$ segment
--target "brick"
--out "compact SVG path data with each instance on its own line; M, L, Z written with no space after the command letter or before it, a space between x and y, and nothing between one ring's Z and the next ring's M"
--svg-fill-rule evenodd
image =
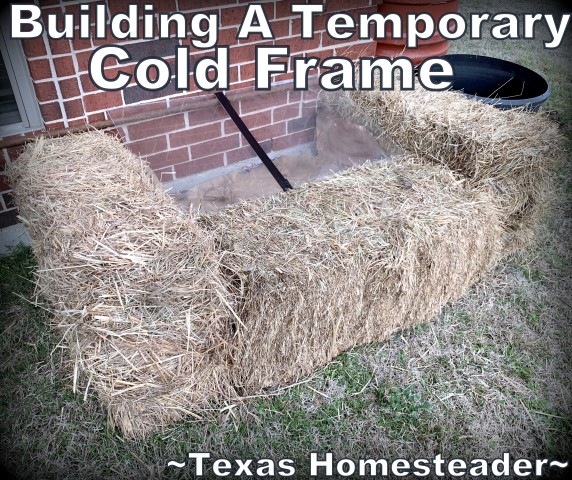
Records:
M281 45L288 46L290 47L290 56L298 52L306 52L320 48L321 39L320 35L315 35L315 37L311 39L303 39L300 37L295 37L284 39L280 41Z
M285 20L277 20L269 23L275 38L278 43L278 40L284 37L288 37L290 34L290 27L292 20L287 19Z
M106 120L106 116L104 112L99 112L94 114L90 114L87 116L88 122L88 123L93 124L93 123L102 121Z
M271 81L274 83L291 81L293 78L293 74L291 73L286 73L284 74L276 74L271 76Z
M218 37L217 46L234 45L238 43L237 37L238 31L238 27L231 27L227 28L223 28L218 30Z
M352 1L344 0L328 0L326 9L327 13L341 12L345 12L349 10L358 8L363 7L369 7L369 0L350 0ZM354 13L350 11L349 13ZM375 9L372 10L375 11Z
M240 65L240 81L242 82L255 79L256 66L255 63L250 63L246 64Z
M237 149L231 150L226 152L226 160L227 166L238 162L256 157L256 154L252 148L248 144L247 146L241 147Z
M271 110L266 110L258 113L247 115L241 117L246 126L251 130L263 126L269 125L272 121L272 114ZM229 119L224 122L224 134L236 133L240 131L239 130L231 119Z
M282 122L278 123L274 123L266 126L251 130L251 132L257 141L260 142L272 139L286 134L286 122ZM242 144L246 146L247 142L243 137Z
M138 6L138 12L140 16L143 9L143 0L106 0L109 7L112 16L118 13L123 13L128 14L128 5L134 4Z
M51 131L58 130L65 128L66 126L63 121L55 121L51 122L45 123L45 127L46 129Z
M218 104L212 106L195 109L187 112L188 122L191 127L216 121L228 118L227 114L223 107ZM194 100L192 99L171 99L170 102L172 106L179 106L181 103L186 104L184 101Z
M159 13L169 13L177 11L176 2L175 0L162 0L153 3L154 7L154 12ZM150 3L146 1L142 4Z
M72 78L68 79L63 79L59 81L60 90L64 99L76 97L80 95L80 92L77 80L76 78Z
M229 69L229 85L235 84L239 82L239 67L237 66L231 66Z
M299 13L293 14L291 11L291 4L296 3L304 3L300 1L282 0L276 0L276 7L275 18L277 19L286 17L299 16Z
M191 155L193 160L209 156L213 154L227 151L236 148L240 145L239 136L238 134L234 134L209 141L197 144L191 146Z
M309 85L309 88L307 90L303 91L303 102L306 104L310 102L315 102L318 96L320 91L319 87Z
M302 106L301 113L300 117L292 120L288 120L288 133L292 133L310 128L315 127L316 121L316 107L314 103Z
M243 100L240 103L240 111L243 115L250 112L269 109L278 106L283 105L287 103L288 95L288 91L281 91L279 92L266 92L262 93L258 96Z
M288 103L297 103L301 101L302 96L302 92L300 91L298 91L292 90L288 92Z
M85 9L80 11L80 4L69 4L64 6L64 12L67 14L72 14L74 17L74 23L78 25L79 19L78 21L80 12L85 13ZM89 7L87 11L90 15L95 15L95 9L93 4L89 2L82 2L82 4L86 4Z
M70 127L84 126L87 122L85 118L74 118L76 119L68 120L68 126Z
M123 90L124 100L125 98L125 104L131 104L143 101L152 100L173 95L179 93L176 89L176 85L174 81L171 81L166 87L160 90L145 90L137 85L131 86Z
M254 88L255 86L255 82L252 78L251 80L242 81L242 80L238 83L232 86L231 85L231 90L245 90L248 88Z
M83 106L82 101L78 99L74 100L71 100L64 102L64 108L68 119L76 118L80 117L84 117L85 114Z
M174 133L169 136L171 147L175 148L184 145L189 145L198 144L210 140L219 139L222 135L220 122L209 124L197 127L191 127L183 131Z
M107 109L121 105L122 103L121 93L117 91L112 92L104 92L91 94L83 96L85 108L87 112L92 112Z
M54 82L50 81L48 82L34 83L34 88L36 95L36 99L40 102L46 102L50 101L57 100L58 96L55 86Z
M318 65L320 65L323 60L327 58L335 56L335 50L332 48L325 48L317 51L312 52L311 55L312 57L316 57L320 60L319 61ZM315 69L311 69L308 71L310 75L314 75L316 71Z
M314 141L315 129L311 127L311 129L300 131L277 138L273 139L273 147L276 152L289 148L300 145L306 144Z
M91 38L84 39L80 38L79 39L79 34L77 31L72 40L71 38L71 44L74 51L93 49Z
M148 162L153 170L162 168L187 161L188 161L190 157L188 147L183 147L148 156L145 158Z
M276 108L272 110L272 122L280 122L298 117L300 113L300 108L299 104L290 104L292 105L287 105Z
M88 73L86 73L79 76L83 92L88 93L92 92L99 91L98 87L93 83Z
M322 32L322 36L321 45L323 47L331 47L329 46L339 47L344 44L352 43L358 41L358 35L357 31L354 31L351 37L347 39L335 39L326 32Z
M174 166L176 172L177 178L183 178L187 176L210 170L224 166L224 153L220 153L183 163Z
M153 171L156 176L161 182L165 182L173 180L176 177L175 172L173 166L163 168L159 169L153 169Z
M194 10L202 10L212 8L213 4L213 0L179 0L179 11Z
M231 64L237 64L251 62L255 61L255 51L256 47L263 46L272 46L274 42L270 41L266 41L255 44L253 44L238 46L234 46L230 48L229 56Z
M129 138L132 140L138 140L167 133L184 128L185 126L185 121L184 114L170 115L166 112L167 116L137 123L128 125Z
M297 37L301 36L302 32L302 23L301 18L295 18L290 20L291 24L290 29L291 27L291 35Z
M43 119L45 123L56 121L62 119L62 114L59 102L52 102L45 104L40 104L40 109Z
M36 57L43 56L47 55L45 45L42 37L31 39L22 39L21 41L24 52L27 58L31 58Z
M288 134L308 129L308 128L315 127L315 115L308 117L302 117L288 121Z
M78 66L78 72L88 72L90 59L93 51L87 51L83 52L78 52L75 54ZM116 61L115 57L108 56L103 63L104 68L106 68L117 65L117 61Z
M45 59L34 60L28 61L28 65L31 76L33 80L40 80L50 78L52 77L52 74L50 66L49 61Z
M108 111L110 117L116 121L122 121L131 117L152 112L159 112L164 111L164 115L168 115L167 106L167 101L164 99L153 102L142 104L135 104L123 106Z
M164 134L160 136L137 141L126 144L129 149L136 154L143 156L147 156L163 151L167 150L168 147L167 142L167 138Z
M231 6L227 8L221 8L221 14L220 18L221 22L221 26L225 27L230 26L239 26L241 25L247 10L247 6ZM262 4L266 17L269 20L273 19L274 15L274 7L272 3L266 3Z
M70 41L71 40L63 38L59 39L55 39L49 38L49 42L51 53L54 55L67 54L71 52ZM73 32L76 33L78 32Z
M57 76L60 77L72 76L76 74L75 67L71 56L66 56L64 57L54 58L53 60Z

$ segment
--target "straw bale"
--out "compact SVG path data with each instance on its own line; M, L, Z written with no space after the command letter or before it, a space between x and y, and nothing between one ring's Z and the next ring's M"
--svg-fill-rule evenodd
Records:
M446 167L429 164L409 155L388 163L366 164L319 182L300 185L290 192L234 205L199 217L184 215L155 181L148 167L115 140L97 131L58 139L41 139L26 148L19 160L8 166L20 214L27 225L38 260L38 294L47 299L55 313L55 326L65 333L61 345L69 349L75 364L74 384L95 392L109 411L110 421L127 436L140 436L160 429L170 422L189 415L207 415L226 400L237 401L258 393L262 388L291 383L354 345L387 338L392 332L430 319L446 303L456 299L498 260L502 244L503 226L498 206L489 191L470 188Z
M501 249L502 227L498 210L487 192L469 190L446 168L429 165L411 157L403 157L390 164L366 164L320 182L304 185L287 194L239 204L202 216L199 221L219 238L226 254L222 261L229 272L234 272L234 283L239 304L233 353L232 382L240 393L256 392L261 388L294 381L352 346L385 339L393 332L430 319L445 303L453 301L495 263Z
M447 166L469 180L469 186L488 189L499 197L504 214L507 231L505 246L507 253L526 244L550 199L551 183L550 171L563 155L563 138L556 123L550 120L546 114L531 112L524 109L501 110L452 91L442 92L428 91L416 84L415 90L369 91L355 91L323 96L324 101L335 111L364 124L373 131L386 133L400 146L430 161Z
M214 238L199 227L193 219L183 214L162 189L147 165L124 148L119 140L98 131L56 139L40 139L27 147L18 160L9 165L8 171L21 218L27 226L38 262L37 293L48 301L55 312L55 325L67 335L63 344L69 349L74 363L74 387L94 389L108 409L112 424L117 424L126 435L139 435L185 415L190 410L200 410L214 400L228 398L233 394L224 357L227 320L232 302L219 270Z

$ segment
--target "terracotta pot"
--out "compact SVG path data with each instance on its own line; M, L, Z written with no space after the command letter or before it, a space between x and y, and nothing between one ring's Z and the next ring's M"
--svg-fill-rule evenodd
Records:
M402 39L390 39L391 30L390 23L385 31L388 38L377 40L376 56L383 56L392 58L403 56L410 58L417 65L427 58L446 54L450 43L438 33L425 40L418 40L418 48L406 48L407 15L426 13L431 15L437 25L439 18L448 13L459 12L459 0L386 0L378 6L378 12L384 15L395 13L402 18Z

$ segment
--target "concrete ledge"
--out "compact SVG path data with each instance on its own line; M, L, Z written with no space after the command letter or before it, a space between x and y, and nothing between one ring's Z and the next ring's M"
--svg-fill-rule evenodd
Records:
M11 249L21 243L25 245L30 245L30 238L27 233L25 227L22 223L20 223L1 229L0 230L0 256L10 255Z

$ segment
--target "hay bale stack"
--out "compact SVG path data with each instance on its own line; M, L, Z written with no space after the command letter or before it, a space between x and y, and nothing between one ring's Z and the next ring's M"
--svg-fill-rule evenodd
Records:
M140 435L217 401L234 395L224 357L228 335L226 331L232 301L219 270L214 238L181 212L161 188L147 165L124 148L119 140L97 131L58 139L40 139L27 147L18 160L10 165L8 171L21 217L27 226L38 262L37 278L38 294L49 301L55 313L56 326L66 334L65 344L71 351L76 373L82 373L82 387L95 391L107 407L112 421L127 435Z
M401 158L390 164L367 164L318 183L305 185L287 194L244 203L205 215L198 220L219 238L225 251L224 266L235 275L233 281L240 305L232 358L233 384L246 394L264 387L291 382L325 363L352 346L385 339L393 332L430 319L446 303L456 299L498 259L501 248L502 228L498 208L486 192L466 189L449 169L425 164L413 158Z
M447 166L469 180L471 187L486 188L496 195L504 213L507 232L505 243L507 253L525 245L531 237L534 228L550 197L550 170L562 156L563 142L557 125L544 114L529 112L523 109L499 110L490 105L470 99L457 92L433 92L416 85L415 90L369 91L342 92L336 95L325 96L326 103L335 111L361 122L375 132L385 132L400 146L433 162Z
M389 164L366 164L323 181L300 186L289 193L243 203L196 218L183 214L160 188L147 166L124 148L117 139L95 132L55 139L36 141L8 168L20 213L27 225L38 260L38 293L51 302L58 327L66 333L62 343L71 350L85 387L96 392L110 413L110 419L127 436L140 436L159 429L174 420L228 400L238 401L267 387L292 382L354 345L385 339L396 330L428 320L446 303L456 299L499 259L503 229L499 207L487 191L467 188L449 169L404 156Z

